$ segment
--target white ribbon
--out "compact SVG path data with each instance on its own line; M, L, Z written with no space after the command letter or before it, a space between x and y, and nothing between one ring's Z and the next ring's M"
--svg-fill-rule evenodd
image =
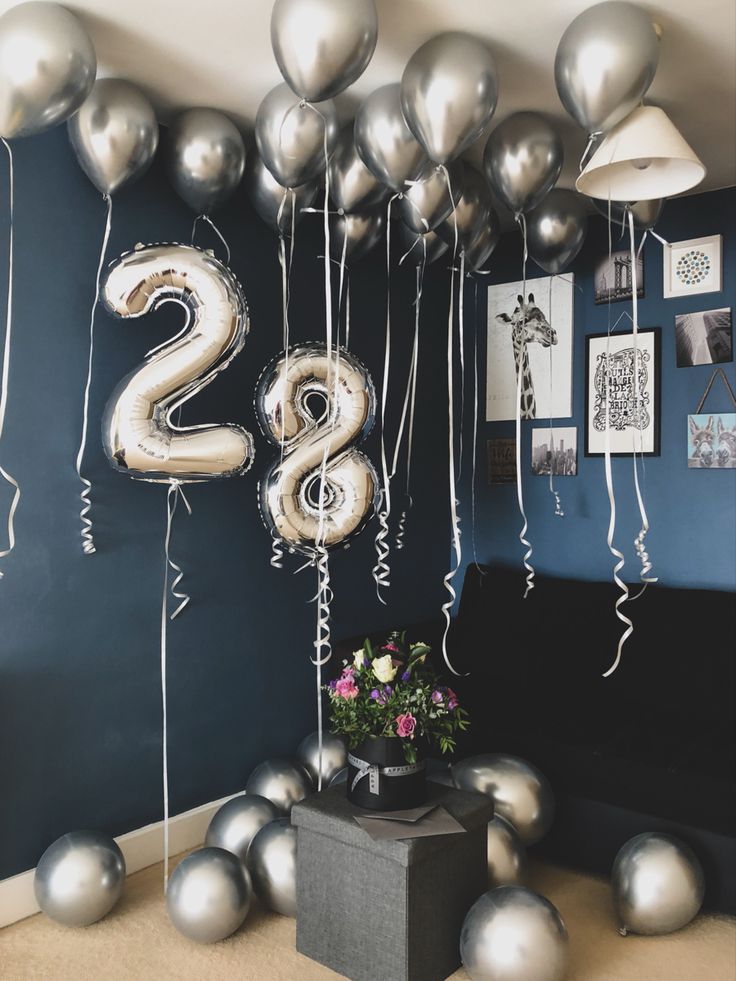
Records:
M550 433L550 446L551 450L549 480L549 493L554 496L555 504L554 516L564 517L564 510L562 509L560 496L559 492L555 489L553 472L554 468L554 432L552 415L553 403L553 368L552 345L549 345L549 411ZM549 315L549 323L553 326L552 307L553 285L554 276L549 277L549 295L548 299Z
M2 369L2 392L0 396L0 441L2 437L7 407L11 343L13 287L14 228L14 175L13 156L11 146L6 140L2 139L8 153L9 165L9 234L8 257L8 278L6 316L6 325ZM14 487L14 495L8 512L7 523L8 547L0 550L0 558L4 558L11 553L15 545L14 520L21 494L19 485L15 478L0 464L0 474L7 483ZM0 579L5 574L0 572Z
M476 539L476 469L477 447L478 417L479 384L478 363L478 281L474 279L474 313L473 317L474 331L474 383L473 416L472 470L471 485L471 532L474 564L481 574L485 574L478 562Z
M197 223L201 220L207 223L213 230L220 240L226 252L226 265L229 266L231 261L231 253L228 243L219 229L208 215L203 213L198 215L194 218L191 235L191 244L194 245L197 226Z
M516 419L516 477L518 506L524 524L518 536L520 542L527 550L523 557L523 564L527 572L525 579L526 587L523 598L526 599L529 593L535 586L534 579L535 571L529 560L533 553L533 548L529 540L525 537L528 530L528 522L524 507L522 481L521 446L521 403L523 376L523 362L526 349L525 321L526 285L526 266L528 257L526 220L522 212L515 217L522 231L523 245L522 284L522 298L521 311L522 319L520 360L517 366Z

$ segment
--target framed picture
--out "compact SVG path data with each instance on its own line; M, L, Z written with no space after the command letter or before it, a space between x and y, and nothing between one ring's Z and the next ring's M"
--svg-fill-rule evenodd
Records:
M488 476L489 484L503 484L516 482L516 438L492 438L487 441L488 463Z
M660 452L660 352L661 332L659 328L647 328L638 330L636 351L637 381L634 385L634 352L633 333L594 334L586 336L586 423L585 456L605 454L607 419L608 423L611 455L624 456L635 452L656 457Z
M534 475L561 476L577 476L577 427L563 427L561 428L533 428L532 433L532 453L531 470Z
M667 298L722 291L722 235L714 235L701 238L672 243L664 247L663 276L663 296Z
M516 419L517 385L517 370L522 371L521 419L569 418L572 414L573 299L573 277L545 277L526 281L527 297L522 299L523 283L519 281L488 287L488 321L486 421L508 421Z
M736 469L736 413L704 413L688 416L688 468L727 469Z
M631 257L630 251L619 251L602 257L596 265L594 275L594 298L596 304L629 300L633 299L633 283ZM644 258L643 253L636 260L637 298L644 298Z
M732 341L732 317L730 307L713 310L677 315L675 321L677 367L686 367L727 362L733 360Z

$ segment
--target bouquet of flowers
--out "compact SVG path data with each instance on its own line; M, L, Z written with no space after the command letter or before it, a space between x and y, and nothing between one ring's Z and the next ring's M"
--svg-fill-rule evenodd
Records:
M406 644L405 633L393 632L384 646L376 647L367 639L363 647L354 653L352 663L346 660L340 677L331 681L326 688L330 701L333 731L348 736L351 749L355 749L363 740L371 736L400 738L407 763L417 763L417 741L434 742L443 753L452 752L455 746L455 734L469 726L466 712L461 708L452 689L441 684L439 678L426 662L431 648L422 642Z

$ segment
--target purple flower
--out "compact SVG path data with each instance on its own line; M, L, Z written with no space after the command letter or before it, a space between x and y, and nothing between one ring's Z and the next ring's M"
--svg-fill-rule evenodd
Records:
M441 704L444 699L442 692L439 690L434 690L431 695L431 701L435 704Z
M337 683L337 679L334 679L329 682L329 686L330 690L335 691Z
M378 705L382 706L386 704L388 699L384 691L377 688L372 690L370 694L370 698L376 701Z
M384 692L387 698L390 698L393 694L393 688L389 685L385 685L384 688Z
M411 672L408 668L401 676L401 680L405 682L410 680L411 674Z
M455 710L459 704L458 699L456 693L452 689L448 687L447 689L448 699L448 707L450 711Z

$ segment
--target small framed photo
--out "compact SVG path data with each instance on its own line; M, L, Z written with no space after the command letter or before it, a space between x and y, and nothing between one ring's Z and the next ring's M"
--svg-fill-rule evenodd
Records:
M493 438L487 440L488 466L488 476L489 484L504 484L516 482L516 438Z
M688 416L688 468L721 469L736 469L736 413L704 413Z
M668 244L664 249L663 277L663 296L668 298L722 291L722 235L714 235Z
M712 310L676 315L675 322L676 354L678 367L686 367L727 362L733 360L732 337L732 316L730 307Z
M633 284L631 255L629 251L620 251L601 257L596 265L594 275L594 298L596 304L629 300L633 300ZM644 258L643 254L636 258L637 298L644 298Z
M661 328L638 329L635 349L633 333L593 334L586 336L586 415L585 456L599 456L605 454L608 427L611 456L629 456L635 451L643 455L656 456L660 455L660 356ZM636 385L634 370L636 354Z
M577 476L577 427L563 427L559 428L532 428L532 453L531 470L534 475L549 476Z

